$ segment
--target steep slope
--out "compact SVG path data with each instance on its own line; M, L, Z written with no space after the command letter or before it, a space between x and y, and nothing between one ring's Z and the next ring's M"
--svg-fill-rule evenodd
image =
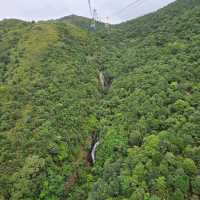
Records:
M118 26L113 30L113 34L105 40L110 44L102 48L104 52L101 64L106 72L113 76L113 82L108 94L102 103L102 108L105 117L101 119L102 134L101 145L97 153L97 161L95 169L96 182L88 199L94 200L115 199L198 199L200 194L199 187L199 170L200 162L199 158L200 150L199 145L200 137L199 133L200 127L199 123L200 111L199 103L200 99L199 81L200 63L199 57L200 21L200 2L182 0L175 3L158 12Z
M62 199L75 200L180 200L198 200L200 195L200 134L200 75L200 0L178 0L178 1L153 14L112 27L112 31L103 30L99 32L88 32L85 27L85 21L73 16L63 20L35 23L29 23L13 20L0 21L0 152L0 199L7 200L39 200L58 200ZM99 144L96 151L96 162L92 167L90 157L91 148L97 140ZM105 86L101 87L103 79Z
M177 27L173 27L174 23L179 24L178 19L179 18L187 12L192 9L193 9L200 4L200 2L196 0L177 0L177 1L154 13L138 18L139 19L129 21L125 23L122 23L116 26L117 30L117 31L126 36L123 39L131 37L140 37L144 38L145 36L149 36L149 34L161 32L166 30L169 34L170 29L172 33L176 33L174 29ZM181 21L180 24L182 24ZM164 30L162 29L165 28Z
M75 162L78 156L81 146L92 135L93 127L93 115L96 103L99 97L98 84L95 67L90 65L88 46L88 37L85 32L71 25L67 25L64 23L42 23L32 24L16 23L12 26L12 21L3 22L1 22L1 40L1 66L4 66L1 81L0 93L1 105L0 116L1 120L0 132L1 164L0 173L1 199L52 199L64 197L64 189L67 179L79 166ZM87 145L83 147L87 150Z

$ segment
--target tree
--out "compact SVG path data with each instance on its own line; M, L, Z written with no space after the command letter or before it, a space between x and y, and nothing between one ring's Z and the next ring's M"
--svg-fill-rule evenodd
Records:
M34 199L36 194L38 194L40 189L38 186L40 182L42 177L40 175L45 166L45 160L36 155L34 155L32 156L27 158L23 167L20 171L14 174L12 178L13 180L13 184L12 193L11 195L13 200L26 199ZM40 177L39 179L37 178Z
M189 188L189 177L185 175L177 175L176 177L175 175L174 182L174 188L178 189L185 194L188 192Z
M192 175L196 174L197 170L197 168L193 160L189 158L185 158L182 163L183 167L183 168L188 175Z
M161 198L162 199L166 199L168 198L167 183L165 177L161 176L163 177L158 177L155 181L155 189L157 196Z
M178 188L172 195L171 200L185 200L184 195Z
M191 182L192 186L192 192L196 195L200 195L200 176L196 176L198 177L194 177Z

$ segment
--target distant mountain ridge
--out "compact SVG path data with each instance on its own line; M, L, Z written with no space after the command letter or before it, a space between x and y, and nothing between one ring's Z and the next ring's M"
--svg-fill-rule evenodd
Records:
M86 17L75 15L70 15L68 16L63 17L59 19L58 20L58 21L67 22L72 24L78 27L85 29L90 29L90 25L92 21L92 19ZM102 22L98 22L96 23L97 25L97 29L100 29L104 27L104 23Z

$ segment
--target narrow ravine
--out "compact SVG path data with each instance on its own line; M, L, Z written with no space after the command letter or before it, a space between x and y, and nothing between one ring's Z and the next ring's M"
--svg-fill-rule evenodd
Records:
M68 196L72 191L73 193L73 188L78 182L81 177L81 175L85 173L84 171L91 171L95 164L97 159L97 155L98 147L100 148L101 142L101 138L97 135L98 130L94 130L86 141L82 146L80 149L80 152L76 159L76 164L74 172L68 177L67 178L65 186L65 194L64 196L68 197ZM98 81L98 83L97 87L99 88L99 92L101 96L98 101L97 104L101 103L101 100L104 99L107 94L112 83L111 79L106 71L100 70L100 65L98 61L98 53L102 51L100 47L99 50L95 50L93 55L96 60L93 64L97 68L97 72L96 77ZM100 44L96 44L96 41L92 41L93 45L92 46L93 49L95 45L99 45ZM84 168L80 167L81 166L83 166L84 164ZM98 119L99 121L100 123L100 119Z

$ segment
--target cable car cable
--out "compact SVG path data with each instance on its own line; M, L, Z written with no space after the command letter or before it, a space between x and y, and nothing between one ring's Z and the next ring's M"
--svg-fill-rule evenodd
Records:
M139 7L144 4L145 0L140 2L140 3L134 6L135 9L137 9ZM128 15L124 14L120 16L128 16ZM147 0L146 0L147 1Z
M110 16L115 16L120 14L121 13L125 10L134 5L137 5L137 3L140 3L138 4L143 3L146 1L144 0L136 0L134 1L121 9L116 12L115 12Z
M91 0L88 0L89 10L92 18L93 15L91 3Z

